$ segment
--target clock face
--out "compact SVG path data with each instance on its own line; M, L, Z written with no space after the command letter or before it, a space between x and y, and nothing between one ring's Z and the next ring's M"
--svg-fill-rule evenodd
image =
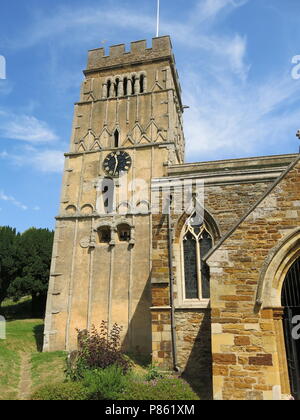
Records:
M107 175L118 177L119 176L124 172L128 172L131 167L132 163L132 161L130 155L126 152L120 151L116 151L118 152L113 152L108 155L104 161L104 169Z

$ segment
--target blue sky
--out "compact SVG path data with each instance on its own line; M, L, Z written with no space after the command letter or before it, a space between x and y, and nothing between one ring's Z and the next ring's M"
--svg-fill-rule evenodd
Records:
M155 33L156 0L25 0L12 0L1 5L0 28L0 54L6 58L7 80L0 80L0 225L11 225L22 231L32 226L53 228L60 195L63 154L69 147L74 102L78 100L82 71L86 67L87 49L145 39L150 43ZM182 86L184 104L191 106L185 113L185 129L187 144L187 161L196 161L298 152L298 142L294 134L300 127L300 79L292 79L292 58L300 53L300 2L296 0L161 0L161 35L171 34Z

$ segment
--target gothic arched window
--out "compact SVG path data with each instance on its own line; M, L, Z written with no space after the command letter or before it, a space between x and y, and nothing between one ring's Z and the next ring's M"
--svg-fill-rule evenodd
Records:
M204 257L213 246L213 239L204 222L201 224L193 225L194 219L190 218L186 224L183 239L183 252L184 274L184 294L186 300L204 300L210 298L209 272L209 268L203 260Z
M114 147L117 148L119 147L119 138L120 134L117 128L114 133Z

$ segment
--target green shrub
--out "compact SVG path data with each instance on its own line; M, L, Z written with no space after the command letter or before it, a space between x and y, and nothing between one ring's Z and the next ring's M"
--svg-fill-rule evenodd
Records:
M132 367L132 363L129 359L123 352L121 348L121 332L122 328L115 323L110 332L108 328L107 323L103 321L99 331L93 326L91 330L83 332L78 331L79 350L75 362L67 369L67 376L72 380L80 380L84 377L86 370L105 369L111 366L115 365L121 368L124 374L128 373Z
M119 399L122 400L199 400L198 396L184 380L172 377L167 378L159 379L148 382L146 381L131 381L129 377L126 384L126 388Z
M34 393L31 399L34 400L84 400L88 400L88 392L82 383L78 382L68 382L62 383L53 384L41 387Z
M147 373L145 378L147 382L148 381L151 381L156 379L160 379L163 378L163 374L162 373L157 366L158 365L152 364L150 364L147 369Z
M121 368L115 365L114 365L102 370L86 371L84 375L83 384L88 389L89 399L94 400L114 400L118 399L124 390L126 385L126 379Z
M73 382L59 383L42 387L37 390L32 397L32 400L157 400L161 401L166 400L190 401L195 400L199 400L199 398L184 380L173 377L169 377L150 381L146 381L139 377L133 374L124 375L121 368L116 366L112 366L102 370L86 371L82 382Z

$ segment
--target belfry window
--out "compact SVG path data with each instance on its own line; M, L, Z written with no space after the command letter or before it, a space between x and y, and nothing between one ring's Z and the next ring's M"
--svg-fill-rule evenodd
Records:
M127 96L128 92L128 79L129 78L125 77L123 83L124 96Z
M99 228L98 232L99 240L100 243L110 243L111 241L111 230L109 226L105 227Z
M145 89L145 76L142 74L140 77L140 93L144 93Z
M117 148L119 147L119 131L117 130L115 130L114 135L114 147Z
M119 88L120 80L118 79L116 79L114 86L114 91L115 97L118 97L119 93Z
M132 95L135 95L136 94L135 89L136 82L136 78L137 77L133 76L131 81L132 87Z
M213 240L205 224L195 225L193 223L194 219L190 218L186 224L182 247L183 247L184 279L184 291L185 299L189 300L194 299L201 300L210 299L209 268L203 259L204 257L213 246Z
M112 83L111 80L108 80L107 83L107 98L110 98L111 94Z
M118 233L119 241L122 242L129 242L131 238L130 230L130 226L126 225L127 224L123 224L118 226Z

